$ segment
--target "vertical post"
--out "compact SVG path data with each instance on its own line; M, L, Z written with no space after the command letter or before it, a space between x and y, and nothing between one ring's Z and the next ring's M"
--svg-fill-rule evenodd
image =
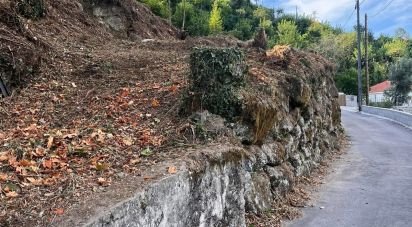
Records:
M359 0L356 0L357 19L357 40L358 58L358 110L361 111L362 111L362 81L361 62L361 50L360 23L360 19L359 10L360 12L359 5Z
M168 0L168 7L169 13L169 17L168 20L169 18L169 23L172 24L172 11L171 4L171 0Z
M368 17L366 13L365 16L365 65L366 83L366 105L369 105L369 91L370 87L369 76L369 67L368 50L368 30Z
M295 13L295 23L297 23L298 17L298 7L296 4Z
M6 84L3 80L2 77L2 73L0 73L0 98L2 97L6 97L11 95L10 91L8 89Z
M296 4L295 13L295 24L298 25L298 7ZM295 42L297 45L298 43L298 32L296 28L294 36Z
M183 2L183 15L182 27L181 29L183 33L185 31L185 27L186 13L186 0L182 0Z

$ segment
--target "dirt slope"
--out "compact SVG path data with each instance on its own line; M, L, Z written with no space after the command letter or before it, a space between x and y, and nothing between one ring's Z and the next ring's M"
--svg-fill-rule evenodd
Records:
M165 117L167 111L172 109L178 96L186 66L181 59L186 56L178 50L184 46L175 40L176 29L168 25L166 21L153 15L146 7L134 1L102 1L86 2L65 0L61 1L46 1L46 13L39 18L30 19L24 16L16 6L23 1L0 1L0 73L14 91L13 96L0 100L0 226L35 225L43 226L52 221L54 215L58 215L60 210L107 185L117 175L138 173L139 154L142 149L160 147L164 136L159 133L160 119L164 134L171 133L164 129L170 127L171 121ZM146 43L140 40L150 38L158 40ZM115 30L111 25L117 26L126 30ZM98 178L105 178L104 182L98 182ZM173 47L165 43L177 43Z
M4 76L10 86L17 87L41 71L42 75L49 74L48 70L52 67L51 71L66 70L66 66L72 62L73 55L85 49L123 40L162 39L174 39L178 30L169 25L167 21L156 16L145 6L133 0L120 1L114 0L108 0L44 1L44 10L38 15L32 11L25 9L32 7L33 2L40 2L40 0L33 1L21 0L10 1L2 0L0 4L0 57L0 70L6 72ZM67 58L70 58L70 63Z
M193 140L190 136L194 126L189 120L178 117L179 103L189 70L189 55L191 47L200 45L225 46L236 46L240 42L226 37L200 38L181 41L174 39L177 31L164 20L155 16L144 6L131 0L45 1L46 9L38 18L30 19L25 17L7 0L0 0L0 68L14 89L13 95L0 101L0 226L43 226L54 223L56 217L69 212L78 203L107 190L111 187L120 187L115 183L131 175L138 176L149 166L155 165L160 160L174 157L168 151L173 150L175 154L202 141ZM280 78L276 70L284 70L283 66L272 68L265 66L272 63L261 59L265 53L249 50L250 78L260 84ZM146 176L139 176L150 181Z

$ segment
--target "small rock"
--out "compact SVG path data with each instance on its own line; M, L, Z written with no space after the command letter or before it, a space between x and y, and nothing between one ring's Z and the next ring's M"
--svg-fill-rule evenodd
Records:
M120 172L115 175L120 178L123 178L127 175L123 172Z
M325 207L321 206L322 207L318 207L321 209L325 209Z
M144 39L140 42L144 43L148 42L152 42L156 40L153 39Z

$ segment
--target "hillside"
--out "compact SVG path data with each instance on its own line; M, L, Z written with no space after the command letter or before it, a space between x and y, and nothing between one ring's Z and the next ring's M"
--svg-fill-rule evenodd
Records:
M185 76L188 71L188 56L190 48L197 43L214 43L203 39L182 42L175 39L177 30L162 19L155 16L142 4L132 1L45 1L45 12L39 18L26 18L11 1L1 1L0 14L5 16L0 18L0 72L13 91L13 96L0 100L0 125L1 195L0 223L25 226L33 223L46 223L62 208L91 194L102 187L98 179L116 179L118 174L139 174L139 153L146 148L161 150L173 142L169 137L173 137L182 120L176 118L180 90L185 86ZM119 31L110 25L117 17L126 25ZM149 161L141 160L142 164L154 162L155 158ZM115 14L114 18L106 17L110 13ZM227 42L222 37L223 45Z
M13 91L12 96L0 100L0 169L1 199L0 224L7 226L43 226L49 223L54 224L57 217L76 211L78 204L96 198L104 192L122 187L120 183L129 177L139 177L149 182L153 179L143 173L164 160L182 157L185 149L209 142L190 135L196 125L191 119L180 115L181 98L188 85L189 57L193 46L233 47L246 45L238 40L228 37L189 38L185 41L176 40L178 30L153 14L143 5L132 0L125 1L107 0L44 1L44 5L24 5L28 2L35 4L42 1L14 1L2 0L0 6L0 34L0 72ZM246 54L250 80L259 89L273 86L279 89L280 100L277 104L283 115L289 110L289 96L299 96L299 87L294 87L293 82L308 83L319 74L327 85L313 83L313 89L321 89L328 107L327 111L315 105L316 96L307 101L317 114L334 118L326 124L335 125L330 130L338 129L335 101L336 90L330 75L333 67L324 59L316 55L292 50L285 59L267 58L265 52L252 49L242 49ZM300 110L295 108L290 118L294 121L300 118ZM229 137L216 138L213 143L230 141ZM294 74L301 76L306 80L298 79ZM311 64L314 70L306 69Z

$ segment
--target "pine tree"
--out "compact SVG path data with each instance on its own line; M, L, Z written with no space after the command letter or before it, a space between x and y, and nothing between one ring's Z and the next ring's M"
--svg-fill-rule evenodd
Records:
M222 31L223 29L223 23L221 15L221 11L218 4L218 0L215 0L213 4L213 5L209 21L209 26L211 33L215 34Z

